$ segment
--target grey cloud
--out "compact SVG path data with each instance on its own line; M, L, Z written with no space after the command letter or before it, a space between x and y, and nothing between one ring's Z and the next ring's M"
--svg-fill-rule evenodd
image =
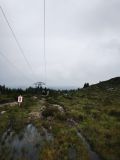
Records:
M120 75L120 38L120 23L119 19L120 15L120 0L83 0L46 0L46 48L47 70L47 85L50 86L73 87L71 86L78 87L83 86L84 82L94 83ZM0 83L10 86L22 86L23 84L27 86L34 83L32 81L44 81L44 68L43 45L43 0L25 0L27 1L21 0L0 0L0 4L3 8L10 22L29 61L35 73L34 80L31 80L33 77L30 70L26 64L24 59L19 50L0 11L0 51L5 54L11 62L27 76L29 80L24 80L23 76L18 74L16 70L9 65L3 57L0 56Z

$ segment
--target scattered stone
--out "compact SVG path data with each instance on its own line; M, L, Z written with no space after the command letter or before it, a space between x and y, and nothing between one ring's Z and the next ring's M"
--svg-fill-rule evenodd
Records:
M68 118L67 121L70 127L71 126L72 127L73 126L77 126L79 124L72 118Z
M0 104L0 107L9 106L11 107L17 105L19 103L15 102L9 102L11 103L6 103Z
M41 109L41 111L44 111L46 108L46 106L42 106Z
M50 126L49 129L52 130L52 126Z
M19 103L15 102L12 102L14 103L10 103L10 105L11 107L17 105Z
M68 94L66 93L63 95L68 96Z
M58 108L58 110L62 113L64 113L65 112L63 107L59 105L55 104L53 106Z
M33 96L32 99L35 100L39 97Z
M29 119L39 119L40 117L40 113L38 112L32 112L30 113L29 114Z
M115 90L113 89L115 88L109 88L106 90L111 91Z
M7 112L5 111L1 111L1 115L2 115Z

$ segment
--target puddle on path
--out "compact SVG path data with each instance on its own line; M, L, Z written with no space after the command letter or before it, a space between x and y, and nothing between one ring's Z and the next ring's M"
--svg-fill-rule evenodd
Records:
M18 133L20 134L15 134L14 131L13 131L9 129L3 134L0 147L1 152L3 148L5 148L9 149L10 156L12 159L13 160L17 160L18 158L18 157L22 159L23 157L29 160L38 160L38 158L40 150L44 145L46 141L52 141L53 139L53 135L46 130L48 129L42 128L41 133L36 129L36 127L31 124L30 124L23 130L25 131Z
M0 146L0 153L4 152L4 156L5 158L6 154L9 154L9 159L16 160L21 159L34 160L38 160L39 158L40 149L44 146L46 142L50 142L54 140L53 134L49 132L48 131L48 130L43 127L41 127L40 133L34 125L30 124L26 126L26 127L23 131L18 134L16 134L13 130L9 129L4 133L1 139ZM86 140L81 134L80 132L77 132L78 137L81 139L87 148L90 156L90 160L100 160L99 156L93 151L92 150L90 146ZM76 150L72 145L68 150L68 156L69 160L76 160L77 156L77 154Z

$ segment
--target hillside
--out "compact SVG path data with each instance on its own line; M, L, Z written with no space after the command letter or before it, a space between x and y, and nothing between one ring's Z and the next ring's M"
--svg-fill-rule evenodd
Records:
M87 88L82 89L75 91L70 91L64 94L60 95L59 95L55 98L55 102L60 102L58 103L65 106L68 110L68 115L77 122L78 122L78 127L87 140L91 145L92 148L100 155L101 159L110 160L118 160L120 156L119 148L120 146L120 77L116 77L116 78L111 79L91 86Z
M64 91L60 91L50 90L49 96L43 96L38 93L23 92L24 101L21 108L15 104L11 106L9 105L0 107L1 116L0 114L0 134L1 140L0 159L2 160L6 159L7 160L13 159L14 160L20 160L24 159L31 160L30 155L34 157L35 160L79 160L119 160L120 154L119 150L120 146L120 76L91 86L86 88L76 90ZM9 95L5 94L1 96L9 98ZM18 153L19 153L19 158L16 158ZM15 94L17 96L17 90ZM17 146L15 145L17 141Z
M97 86L107 88L107 89L112 88L120 88L120 77L117 77L113 78L109 80L101 82L95 85Z

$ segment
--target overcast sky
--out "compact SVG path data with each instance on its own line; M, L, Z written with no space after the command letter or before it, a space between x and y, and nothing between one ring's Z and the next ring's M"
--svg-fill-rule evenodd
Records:
M90 84L109 79L113 77L120 76L120 0L46 0L46 55L47 73L46 71L47 79L47 86L54 87L82 87L85 82L89 82ZM6 15L8 20L16 35L32 68L34 75L32 73L19 49L5 20L1 11L0 12L0 84L5 84L10 87L30 86L37 81L45 81L43 45L43 18L44 0L0 0L0 5L3 9Z

